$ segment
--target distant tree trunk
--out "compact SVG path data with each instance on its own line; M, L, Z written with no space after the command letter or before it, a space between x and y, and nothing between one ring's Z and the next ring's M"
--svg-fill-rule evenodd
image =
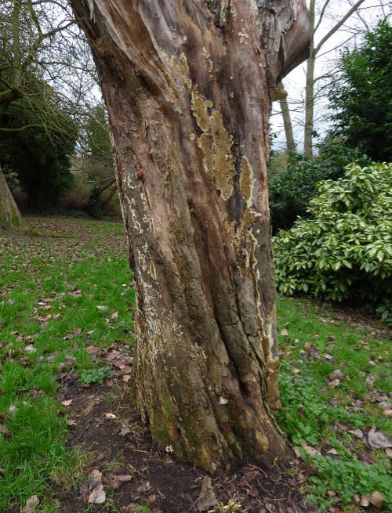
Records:
M285 72L307 57L308 38L304 2L282 0L273 10L254 0L175 0L71 0L78 20L89 38L101 78L115 145L118 186L128 238L138 300L135 324L137 338L136 383L137 403L156 443L173 451L176 457L213 471L247 458L263 460L266 464L287 458L287 445L270 412L279 404L273 272L267 187L268 123L272 90Z
M324 46L359 8L365 0L357 0L355 4L349 2L350 8L322 38L316 45L315 39L316 34L325 15L327 9L330 4L330 0L323 0L320 4L320 13L316 24L316 5L319 6L318 1L314 0L310 0L308 10L310 43L309 56L307 62L305 96L305 115L304 138L304 154L306 158L313 158L314 119L315 99L315 84L321 77L315 78L315 70L316 60L321 50Z
M295 143L293 129L287 96L280 99L280 104L284 125L286 141L287 151L290 152L296 152L296 145Z
M0 168L0 227L7 230L19 227L22 223L22 219L19 210L10 190L6 180Z
M305 117L304 140L304 154L306 158L312 158L313 154L313 144L314 122L314 82L316 54L314 47L315 12L315 8L316 0L310 0L309 7L309 21L311 38L310 39L310 50L307 62L305 96Z

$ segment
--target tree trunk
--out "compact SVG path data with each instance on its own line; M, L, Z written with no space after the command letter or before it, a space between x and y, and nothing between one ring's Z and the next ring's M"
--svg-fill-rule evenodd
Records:
M293 129L289 107L288 100L287 102L287 96L279 100L284 124L287 152L296 152L296 146L294 138Z
M315 8L315 0L310 0L309 9L309 16L310 34L311 38L310 43L310 51L307 63L305 95L305 117L304 140L304 154L306 158L313 158L313 144L314 122L314 79L316 55L314 47Z
M19 210L10 190L6 180L0 168L0 228L7 230L19 227L22 223L22 219Z
M136 376L137 403L155 442L173 452L176 457L213 471L244 459L257 459L270 463L287 456L286 443L270 412L279 404L273 273L267 188L268 120L271 102L270 93L285 72L307 56L308 35L296 18L297 2L292 0L281 1L278 8L257 7L255 0L185 0L178 2L167 0L72 0L77 19L89 38L100 75L114 140L119 193L129 242L131 264L134 271L138 302L135 321L137 339ZM298 31L298 46L292 44ZM301 21L306 16L302 4Z

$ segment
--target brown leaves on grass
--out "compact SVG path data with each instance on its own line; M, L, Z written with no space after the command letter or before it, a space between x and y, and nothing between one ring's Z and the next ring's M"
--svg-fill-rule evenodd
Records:
M22 513L33 513L36 509L40 502L38 497L35 494L28 499L27 500L24 507L22 511Z
M378 430L374 427L369 431L368 436L368 441L370 446L377 449L385 449L392 448L392 441L386 434L381 431Z

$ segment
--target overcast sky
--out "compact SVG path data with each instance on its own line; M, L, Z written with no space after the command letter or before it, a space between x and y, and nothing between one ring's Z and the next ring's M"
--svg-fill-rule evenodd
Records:
M367 26L371 29L387 14L391 12L391 2L386 0L365 0L359 11L360 17L354 14L348 21L324 46L316 63L316 76L324 75L335 68L343 48L352 47L361 42ZM306 62L288 75L284 80L285 87L288 92L288 98L292 112L292 119L294 127L294 134L299 150L302 150L304 113L303 104L306 73ZM347 0L330 0L322 23L316 34L316 44L338 22L351 7L354 2ZM274 150L285 149L285 139L282 118L280 114L279 103L275 101L271 123L272 130L277 136L273 143ZM317 102L315 113L315 128L322 138L328 128L328 99L322 96ZM316 5L319 12L326 0L317 0ZM327 86L328 80L322 80L318 83L318 87ZM380 7L383 3L384 8Z

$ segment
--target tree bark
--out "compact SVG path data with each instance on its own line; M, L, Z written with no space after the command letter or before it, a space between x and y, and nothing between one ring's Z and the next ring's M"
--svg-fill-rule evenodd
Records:
M10 190L6 180L0 168L0 228L7 230L19 227L22 223L22 219L19 210Z
M296 152L296 146L294 137L293 128L289 107L288 100L287 102L287 96L279 100L284 126L286 141L287 152Z
M304 139L304 154L306 158L313 158L313 144L314 122L314 79L316 55L314 45L315 17L315 8L316 0L310 0L309 7L310 42L310 50L307 62L305 96L305 116Z
M128 237L131 264L134 271L138 302L135 319L137 344L136 371L137 404L155 442L173 452L175 456L212 472L245 459L258 459L267 464L287 458L287 445L270 412L279 404L273 272L267 187L268 123L272 90L285 72L307 56L308 41L303 3L299 18L296 0L282 0L272 10L265 1L245 0L117 0L71 1L78 20L89 38L100 75L114 141L119 193Z

